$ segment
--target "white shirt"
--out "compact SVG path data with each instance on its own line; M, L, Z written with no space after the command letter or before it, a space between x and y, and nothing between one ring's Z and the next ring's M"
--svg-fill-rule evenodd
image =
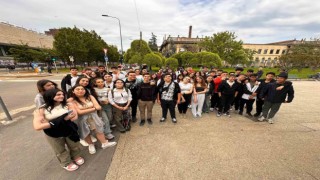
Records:
M112 80L113 82L117 80L118 79L124 80L126 78L124 74L120 73L116 74L112 74Z
M109 103L113 105L116 103L119 104L123 104L127 103L127 102L132 100L132 96L130 90L126 91L124 87L121 93L117 88L114 88L113 90L113 94L112 96L112 91L109 91L108 96Z
M192 86L192 84L190 83L184 84L186 83L180 82L179 84L181 91L181 93L185 94L183 93L188 92L191 90Z

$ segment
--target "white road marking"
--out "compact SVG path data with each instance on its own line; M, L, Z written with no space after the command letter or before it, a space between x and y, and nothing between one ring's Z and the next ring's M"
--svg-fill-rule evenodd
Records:
M21 112L26 111L33 109L35 109L35 105L31 105L31 106L24 107L13 110L12 110L9 112L11 116L12 116ZM0 120L3 120L7 118L5 113L3 112L1 113L0 114Z

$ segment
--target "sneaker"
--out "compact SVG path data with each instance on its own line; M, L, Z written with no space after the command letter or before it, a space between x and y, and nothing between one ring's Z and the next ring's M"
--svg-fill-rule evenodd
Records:
M214 110L214 108L210 108L210 111L213 112Z
M197 116L201 118L203 116L201 114L197 114Z
M252 116L257 117L261 116L260 115L260 113L256 113Z
M85 161L84 160L82 157L79 157L74 160L75 164L79 166L84 164Z
M96 150L94 144L90 144L88 145L89 147L89 153L91 154L95 154L96 152Z
M265 117L262 116L257 119L261 122L263 122L265 119Z
M231 117L230 113L228 112L224 113L225 116Z
M97 142L97 140L94 136L90 135L91 137L92 142Z
M141 120L139 125L142 126L145 124L145 120Z
M136 117L132 117L132 121L134 124L137 120L137 118Z
M221 113L219 111L216 116L219 117L221 116Z
M79 167L79 166L73 163L70 163L70 164L64 167L62 167L66 170L72 172L70 171L74 171L78 169Z
M109 147L115 146L117 143L115 142L105 142L107 143L103 143L101 147L103 149L105 149Z
M191 109L192 108L191 105L188 105L188 108Z
M116 124L110 124L111 129L112 128L115 128L116 126Z
M197 118L197 114L193 114L193 117L196 118Z
M247 114L249 117L253 117L253 116L249 111Z
M243 115L243 112L241 111L239 111L239 115Z
M232 111L233 110L232 107L228 110Z
M172 118L172 122L174 123L178 123L177 122L176 118Z
M268 118L268 123L271 124L275 123L274 122L272 118L270 118L269 120Z
M151 119L147 119L147 121L149 125L153 124L152 120Z
M160 119L160 122L165 122L166 119L163 117Z
M106 135L106 138L109 140L111 140L115 138L116 137L112 134L110 133Z
M89 145L85 140L81 139L80 138L80 143L81 145L87 147L85 146L89 146Z

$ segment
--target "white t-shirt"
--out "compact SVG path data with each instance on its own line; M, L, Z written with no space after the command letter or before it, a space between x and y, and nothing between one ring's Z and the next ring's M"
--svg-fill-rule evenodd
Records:
M184 93L190 91L192 87L192 84L190 83L184 84L186 83L180 82L179 84L181 91L181 93Z

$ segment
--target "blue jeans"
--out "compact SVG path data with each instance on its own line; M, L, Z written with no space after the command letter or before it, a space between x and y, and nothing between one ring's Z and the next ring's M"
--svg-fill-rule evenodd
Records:
M105 105L102 105L102 109L101 111L102 117L102 121L103 121L105 125L104 126L104 132L106 135L111 133L109 118L108 114L111 114L111 118L112 116L112 107L111 109L107 106L111 105L109 104Z

